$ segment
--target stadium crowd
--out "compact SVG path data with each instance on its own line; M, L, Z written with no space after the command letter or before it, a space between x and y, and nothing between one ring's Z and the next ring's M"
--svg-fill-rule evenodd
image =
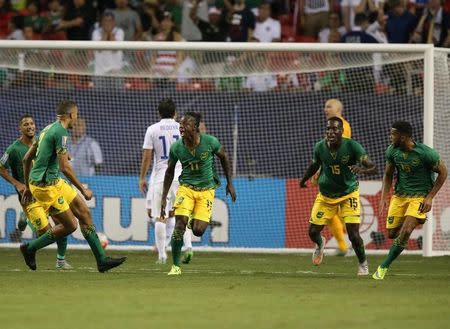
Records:
M450 0L274 0L270 1L256 0L73 0L0 0L0 38L19 40L169 41L281 42L334 42L357 43L429 43L439 47L448 47L450 43ZM160 52L142 59L130 58L121 51L95 51L95 59L80 59L73 61L85 66L92 64L96 77L95 85L104 86L101 77L123 71L127 66L145 70L145 66L151 66L155 77L166 77L177 71L178 84L183 84L183 77L195 70L198 61L179 52ZM217 81L212 85L202 83L202 89L247 89L255 91L263 91L278 88L283 84L299 89L305 83L300 76L274 76L268 75L264 77ZM133 80L125 84L140 89L146 89L151 84L141 81ZM339 83L343 80L342 73L337 72L335 77L327 78ZM234 57L223 59L225 66L233 64ZM83 85L82 81L76 81L77 85ZM305 82L310 87L315 83Z

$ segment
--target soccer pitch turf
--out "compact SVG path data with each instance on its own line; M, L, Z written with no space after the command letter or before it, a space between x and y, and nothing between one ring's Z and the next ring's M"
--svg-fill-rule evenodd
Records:
M310 255L270 254L196 253L191 264L183 266L183 274L179 277L167 277L170 264L155 265L155 253L108 251L110 255L125 255L129 258L124 265L105 274L97 273L93 256L87 251L77 251L68 249L67 258L75 270L61 272L55 270L55 250L42 250L37 257L38 271L28 271L18 249L0 249L0 329L27 328L97 329L106 328L193 328L197 329L242 328L330 328L380 329L387 328L450 328L450 257L423 258L419 256L402 256L393 264L384 281L376 281L368 277L356 277L356 257L327 256L320 267L312 266ZM368 256L371 274L381 260L382 256Z

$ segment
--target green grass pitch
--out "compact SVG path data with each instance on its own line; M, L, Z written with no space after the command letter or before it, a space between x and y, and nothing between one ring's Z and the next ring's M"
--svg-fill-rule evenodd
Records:
M81 329L169 328L222 329L250 328L363 329L371 328L382 329L427 329L450 328L450 257L423 258L419 256L401 256L393 265L385 280L380 282L367 277L361 278L356 277L356 258L328 256L320 267L312 266L310 255L196 253L192 263L183 267L183 275L179 277L168 277L169 264L163 266L155 265L155 254L150 252L126 252L108 251L112 255L128 255L128 260L124 265L105 274L97 273L93 257L88 251L75 251L68 249L67 259L76 268L71 271L59 272L55 270L55 250L44 250L37 255L38 269L35 273L27 270L19 251L14 249L0 249L0 329L42 328ZM383 257L369 255L372 273Z

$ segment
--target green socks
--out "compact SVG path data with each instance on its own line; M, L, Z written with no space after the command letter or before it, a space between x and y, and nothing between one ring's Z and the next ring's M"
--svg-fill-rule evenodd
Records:
M65 259L65 255L67 247L67 236L64 237L57 240L56 239L57 249L57 259L61 260Z
M388 254L384 261L382 262L381 267L384 268L389 268L389 267L394 260L398 257L405 248L407 243L403 242L398 238L396 238L391 248L390 249Z
M92 225L86 228L81 228L81 231L84 237L88 243L92 252L96 258L97 264L101 264L105 262L106 256L105 252L101 245L97 235L96 232L95 227L96 226Z
M173 232L171 243L172 251L173 264L177 266L180 266L181 258L181 252L183 244L183 239L184 231L175 228Z
M39 237L28 244L28 251L32 252L36 252L36 251L45 247L55 242L56 240L52 230L49 230Z

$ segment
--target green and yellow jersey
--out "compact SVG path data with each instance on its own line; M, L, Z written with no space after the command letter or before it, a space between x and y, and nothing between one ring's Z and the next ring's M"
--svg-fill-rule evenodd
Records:
M56 180L60 178L59 173L59 164L57 156L59 154L65 154L67 151L67 142L68 134L67 129L63 127L59 121L56 121L49 125L42 130L38 138L38 144L36 156L34 160L34 164L30 173L30 181L37 183L48 183Z
M18 139L10 145L6 150L0 160L0 167L11 170L11 174L13 178L22 183L24 183L23 165L22 161L25 155L29 148L30 147L25 144L19 139Z
M220 181L215 169L214 156L222 147L217 138L208 134L200 134L200 142L194 150L189 150L185 145L182 139L174 143L170 148L169 161L175 163L179 160L182 165L182 171L179 180L181 186L185 186L197 190L214 189L220 186Z
M343 138L339 147L336 151L331 151L325 138L317 143L314 148L313 162L321 165L321 172L318 180L319 190L322 195L332 198L338 198L349 194L357 189L359 184L356 175L352 173L349 167L357 164L367 157L367 153L359 143L351 139Z
M433 149L421 143L415 143L414 147L410 152L405 152L391 145L387 148L385 155L386 157L386 161L395 166L397 179L395 185L394 194L401 197L415 197L426 196L431 190L434 184L434 179L435 175L433 169L439 164L440 158L439 154Z

